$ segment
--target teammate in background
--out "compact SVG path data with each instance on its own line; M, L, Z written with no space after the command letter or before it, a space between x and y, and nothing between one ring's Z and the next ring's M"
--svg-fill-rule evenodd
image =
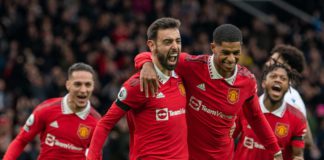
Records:
M94 133L87 158L89 160L96 160L100 158L102 154L102 148L107 137L111 130L118 120L126 114L130 132L130 160L148 159L161 160L188 160L187 129L185 110L186 101L185 96L185 90L181 79L174 70L178 62L178 57L181 50L181 39L179 29L180 25L180 21L173 18L160 18L151 24L148 29L147 34L148 39L147 44L152 53L152 57L154 65L154 69L157 73L159 84L161 87L156 97L146 98L143 92L140 91L140 72L135 74L124 83L118 95L117 99L101 120L99 121Z
M296 47L288 45L276 45L271 52L271 56L267 62L266 61L266 66L269 66L275 63L285 64L288 67L292 69L297 71L300 75L303 72L305 64L306 64L303 52L296 48ZM307 120L306 108L303 100L297 90L291 85L290 86L288 92L287 91L284 97L285 101L295 107L302 112L306 120ZM319 157L320 157L320 152L318 148L314 142L309 124L307 122L307 132L305 138L305 147L309 149L312 154L312 156ZM263 94L261 97L262 98Z
M282 149L284 160L303 160L304 138L306 131L306 120L300 111L285 101L284 96L289 89L290 83L293 79L293 73L285 66L281 64L273 64L265 69L262 79L262 87L264 90L264 96L260 97L259 100L260 106L262 111L269 123L278 140L279 145ZM249 160L261 159L265 160L272 159L273 155L266 150L264 146L251 128L244 115L239 115L236 121L236 128L233 137L241 133L235 152L234 160L238 160L242 159Z
M229 24L225 24L216 28L213 33L213 41L211 44L213 55L192 56L185 53L180 53L179 62L176 71L183 79L187 94L187 112L188 134L189 159L193 160L212 159L233 159L234 145L230 130L235 124L236 116L242 109L252 127L260 138L267 149L271 152L275 159L282 159L282 155L276 139L268 123L260 109L256 88L256 82L253 74L244 67L237 64L240 57L242 44L242 33L236 26ZM156 83L157 77L151 62L150 53L145 52L138 55L135 59L136 68L142 68L141 75L143 83L143 88L148 96L148 87L151 92L157 92Z
M38 158L39 160L46 159L58 159L81 160L86 159L85 153L90 144L91 137L95 127L101 115L92 108L89 100L94 89L95 72L91 66L83 63L74 63L68 70L68 79L66 82L66 87L69 93L63 97L48 99L37 106L27 120L20 132L10 145L2 160L16 160L28 142L32 141L37 134L40 134L41 148Z

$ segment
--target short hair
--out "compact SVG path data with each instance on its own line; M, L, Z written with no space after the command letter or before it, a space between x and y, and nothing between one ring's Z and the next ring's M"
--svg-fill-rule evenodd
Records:
M80 62L79 63L75 63L69 67L68 72L68 78L70 78L72 76L73 72L78 71L85 71L90 72L93 76L94 80L95 79L96 74L94 70L90 65Z
M223 42L243 42L242 33L240 29L234 25L230 24L225 24L218 26L213 32L213 41L218 44L221 44Z
M283 44L275 46L273 50L271 51L271 55L275 54L273 53L278 53L280 57L282 57L287 64L293 69L300 73L303 72L306 63L305 58L303 52L296 48L296 47L288 45L281 45Z
M181 23L178 19L173 18L169 17L163 17L165 18L160 18L154 21L149 27L147 31L147 36L148 40L156 40L157 36L157 34L158 30L163 29L176 28L178 29L180 27Z
M297 71L289 69L287 65L278 63L275 63L269 66L266 66L263 71L262 78L262 80L265 80L267 75L271 72L278 68L284 68L282 69L286 70L289 80L289 85L291 84L295 85L299 83L300 78L300 74Z

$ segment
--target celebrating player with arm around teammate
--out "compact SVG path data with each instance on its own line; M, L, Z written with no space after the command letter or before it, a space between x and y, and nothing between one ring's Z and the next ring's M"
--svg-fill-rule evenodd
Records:
M282 155L276 139L268 123L260 109L256 92L256 82L253 74L244 67L237 64L240 57L242 44L242 33L236 26L229 24L225 24L216 28L213 33L213 41L211 44L212 55L207 55L195 56L184 53L180 53L179 62L176 71L183 79L187 94L187 112L188 134L189 159L193 160L210 159L233 159L234 145L230 132L231 127L234 125L236 115L242 110L252 128L255 130L265 146L271 153L275 159L282 159ZM143 87L146 92L148 91L148 86L159 86L154 83L157 77L154 72L152 63L145 63L152 61L149 53L141 53L135 59L136 68L142 68L141 75L143 82ZM149 90L155 92L155 88Z
M284 100L284 96L288 90L291 80L295 77L291 71L285 65L279 64L273 64L266 68L262 80L262 86L264 90L264 94L259 99L260 106L263 113L267 119L278 141L279 145L282 149L284 160L303 160L304 141L304 137L306 133L306 119L300 111ZM265 148L247 121L244 115L239 115L236 123L237 129L241 134L235 152L234 160L239 160L243 159L250 160L261 159L266 160L272 158L272 154L267 150ZM238 133L239 132L234 132L234 138Z
M97 160L101 156L103 145L111 129L120 118L126 114L130 135L130 160L188 160L187 127L185 113L185 90L181 79L174 70L178 62L178 57L181 51L181 39L179 29L180 25L180 21L173 18L160 18L151 24L147 32L148 39L147 44L151 51L155 70L157 73L159 85L161 86L158 94L154 97L146 98L143 92L140 92L140 87L139 80L140 74L136 73L124 83L118 95L117 99L101 120L99 121L94 133L87 158L89 160Z
M92 134L96 124L101 115L92 108L89 100L94 89L95 72L91 66L83 63L75 63L68 69L68 79L66 82L66 87L69 93L63 97L49 99L38 105L34 110L17 136L9 146L4 156L3 160L16 160L19 156L27 144L34 139L37 134L40 134L41 148L38 158L40 160L44 159L49 160L65 159L74 160L86 160L85 154L86 150L89 146Z

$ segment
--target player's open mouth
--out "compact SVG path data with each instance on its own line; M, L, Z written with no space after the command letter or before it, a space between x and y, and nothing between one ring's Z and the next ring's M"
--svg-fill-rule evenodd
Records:
M172 53L168 55L168 61L172 63L173 64L175 64L177 61L178 57L178 53Z
M281 95L282 91L282 87L278 84L274 84L271 88L272 92L276 95L278 96Z

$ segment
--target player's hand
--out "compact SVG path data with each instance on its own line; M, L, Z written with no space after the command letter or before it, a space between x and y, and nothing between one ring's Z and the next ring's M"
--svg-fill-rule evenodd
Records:
M304 160L304 158L300 156L295 156L294 155L293 160Z
M159 86L159 82L156 71L155 72L154 66L152 62L146 62L143 66L140 73L140 88L141 92L145 91L145 96L148 97L150 92L152 97L153 97L157 94Z
M283 152L279 152L281 153L275 154L274 159L275 160L283 160L282 153Z
M229 136L232 137L234 132L236 128L236 123L234 121L234 123L230 129L230 131Z

